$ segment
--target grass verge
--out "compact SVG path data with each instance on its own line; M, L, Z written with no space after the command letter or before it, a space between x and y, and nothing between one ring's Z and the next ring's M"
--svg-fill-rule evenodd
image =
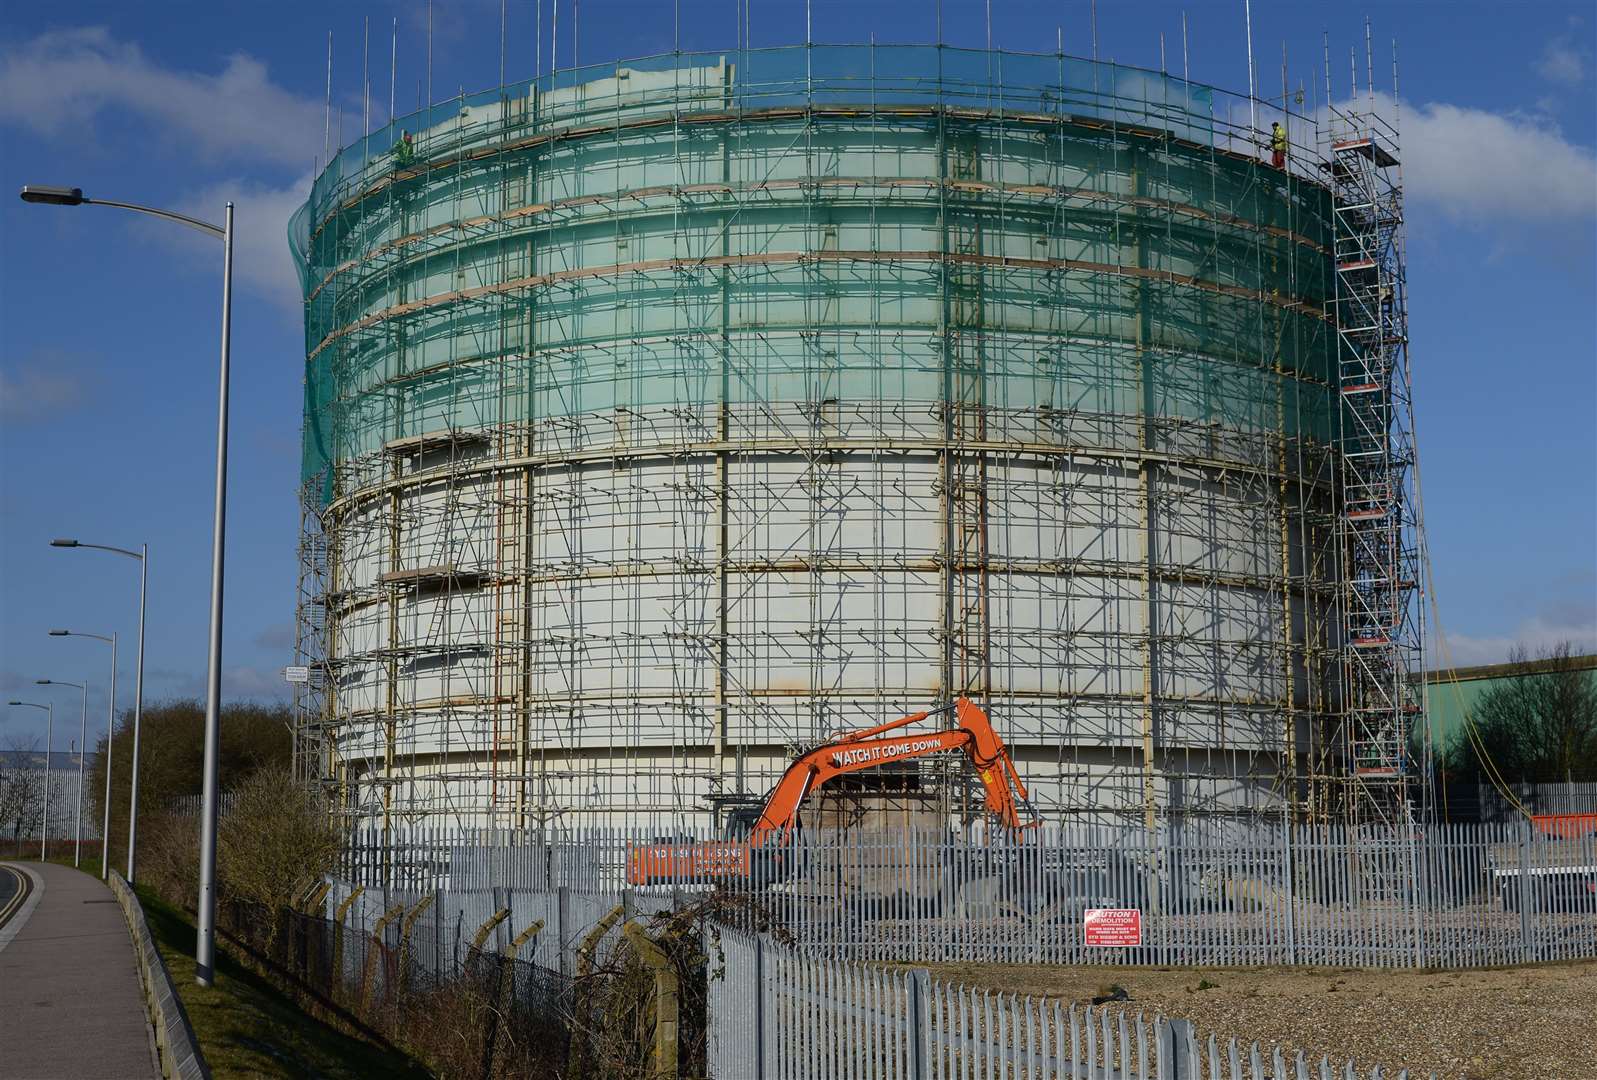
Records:
M180 911L141 887L138 893L149 927L193 1025L202 1054L217 1077L323 1077L332 1079L369 1077L424 1078L430 1075L422 1066L400 1053L365 1042L311 1016L263 976L239 963L225 944L219 942L213 986L201 988L195 981L193 956L196 932L193 923Z

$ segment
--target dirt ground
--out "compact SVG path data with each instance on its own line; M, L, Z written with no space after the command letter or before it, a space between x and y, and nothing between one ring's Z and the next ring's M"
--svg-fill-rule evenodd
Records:
M1421 972L1350 969L1255 968L1243 969L1068 967L985 964L934 964L930 970L941 979L1006 992L1084 1002L1118 984L1131 995L1127 1007L1188 1019L1204 1034L1280 1044L1288 1054L1300 1049L1315 1062L1325 1053L1338 1065L1351 1055L1364 1067L1408 1068L1413 1076L1461 1077L1470 1080L1594 1080L1597 1076L1597 961L1482 970Z

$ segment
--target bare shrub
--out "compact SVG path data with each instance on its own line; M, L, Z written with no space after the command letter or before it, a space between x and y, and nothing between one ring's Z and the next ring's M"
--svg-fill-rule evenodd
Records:
M175 699L145 703L142 714L139 794L140 846L144 846L144 821L172 809L173 799L199 795L202 790L205 707L201 700ZM292 714L287 705L260 705L246 702L226 704L219 715L218 774L222 790L231 790L246 775L265 767L289 768L292 757ZM132 743L132 709L126 709L118 716L112 756L111 819L111 862L114 867L125 860L126 816L130 794ZM85 795L85 820L100 821L104 811L106 740L103 734L91 744ZM141 850L139 860L142 865L146 854Z
M22 837L34 835L40 828L44 807L44 772L42 766L33 764L31 759L38 755L38 739L23 740L19 737L11 740L8 753L0 756L0 826L10 837L15 854L19 853Z
M652 1053L661 1003L658 999L656 971L640 954L622 929L621 938L610 951L607 964L577 978L566 1000L562 1020L571 1037L565 1080L636 1080L658 1076ZM655 915L640 925L652 946L662 952L675 979L677 1051L677 1072L683 1076L703 1076L706 1068L708 1021L708 983L724 970L724 957L718 955L714 926L721 921L733 921L790 944L792 935L774 919L770 910L753 897L717 891L677 909ZM710 956L702 947L708 938Z
M220 887L232 898L250 901L275 912L290 908L311 886L334 868L341 849L341 835L319 793L294 779L288 770L280 766L269 766L253 772L233 788L236 800L230 812L221 819L218 838L218 875Z
M140 883L152 886L162 897L186 910L194 910L197 904L199 818L193 816L159 813L141 821L138 866Z

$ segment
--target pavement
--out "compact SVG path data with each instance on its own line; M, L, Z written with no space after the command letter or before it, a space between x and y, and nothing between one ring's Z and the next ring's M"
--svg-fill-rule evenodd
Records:
M52 864L0 863L0 876L10 877L19 871L31 877L32 893L0 929L0 1076L22 1080L48 1080L91 1077L107 1080L152 1080L159 1077L152 1034L146 1014L130 935L122 911L108 887L95 878L68 867Z

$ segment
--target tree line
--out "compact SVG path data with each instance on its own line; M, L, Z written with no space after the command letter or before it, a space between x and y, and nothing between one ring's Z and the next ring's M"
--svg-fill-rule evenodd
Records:
M233 795L218 828L218 884L225 894L277 907L286 906L298 891L334 866L342 836L319 792L291 777L293 716L287 705L240 703L224 706L219 717L219 789ZM138 876L173 901L192 908L197 878L199 818L182 805L186 797L202 794L205 710L202 701L175 699L145 705L141 719L139 794ZM107 763L111 767L109 856L112 869L125 868L133 749L133 717L130 709L119 716L109 752L102 733L86 765L84 820L96 835L104 818ZM0 834L16 848L20 836L36 833L42 804L43 772L36 765L18 766L19 755L0 756ZM84 856L97 859L100 844L85 844ZM14 750L35 749L19 743Z
M1450 734L1446 745L1437 749L1437 763L1451 781L1492 783L1494 776L1507 784L1597 782L1597 674L1567 641L1545 650L1533 659L1527 648L1517 647L1510 654L1510 664L1526 665L1525 672L1495 680L1468 709L1473 733L1462 730ZM1445 685L1432 693L1452 693Z

